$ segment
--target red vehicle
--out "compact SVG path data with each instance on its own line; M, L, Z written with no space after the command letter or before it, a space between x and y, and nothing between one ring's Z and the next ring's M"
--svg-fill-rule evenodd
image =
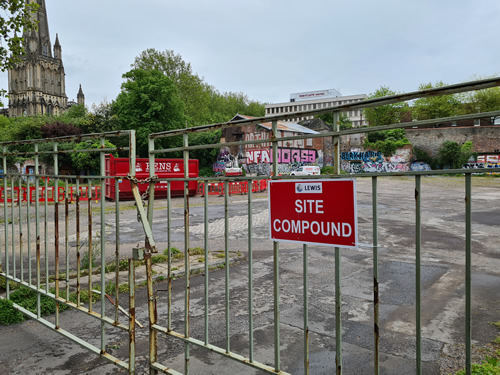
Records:
M106 155L105 164L106 176L117 176L124 177L119 180L119 200L132 200L133 196L130 182L126 177L129 171L129 158L116 158L112 155ZM160 178L184 178L184 164L183 159L155 159L155 174ZM149 177L149 159L145 158L136 158L136 179L143 180ZM168 181L157 181L155 187L155 198L167 198ZM184 195L184 181L171 181L171 196L180 196ZM115 179L106 179L105 197L111 200L115 200ZM194 178L198 177L199 169L199 160L189 159L189 178ZM189 195L194 196L197 190L197 181L190 181L188 185L189 189ZM144 184L139 184L139 190L142 195L150 185L146 183Z

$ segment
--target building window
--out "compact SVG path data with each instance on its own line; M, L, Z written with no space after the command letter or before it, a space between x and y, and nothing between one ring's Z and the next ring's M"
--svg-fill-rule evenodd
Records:
M313 140L312 138L308 138L306 141L306 145L309 146L313 146Z

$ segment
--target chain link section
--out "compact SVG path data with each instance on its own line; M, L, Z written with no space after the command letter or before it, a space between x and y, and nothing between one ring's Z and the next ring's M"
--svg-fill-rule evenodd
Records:
M148 184L152 182L155 183L159 181L159 177L156 175L150 176L144 179L139 179L136 177L129 174L127 174L126 178L130 181L138 186L140 184ZM147 188L145 192L141 195L141 201L144 208L145 210L147 207L146 200L147 200L149 193L149 188ZM140 213L138 208L137 213L137 220L141 222L141 218Z

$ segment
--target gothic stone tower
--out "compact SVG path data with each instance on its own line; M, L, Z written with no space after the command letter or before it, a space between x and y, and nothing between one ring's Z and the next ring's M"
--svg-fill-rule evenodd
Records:
M8 89L9 95L9 117L28 116L43 114L52 114L57 115L65 111L69 105L65 91L65 73L62 60L62 51L57 34L52 53L45 0L25 0L29 3L37 1L40 7L34 16L38 22L38 29L23 34L26 54L22 56L20 61L13 69L9 69Z

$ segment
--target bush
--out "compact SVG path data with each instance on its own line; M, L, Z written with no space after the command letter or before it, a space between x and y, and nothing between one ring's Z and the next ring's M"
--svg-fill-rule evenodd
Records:
M19 305L33 313L36 314L37 310L37 294L33 289L22 287L17 290L11 294L11 301ZM55 312L55 300L47 296L41 295L40 298L40 308L42 316L49 315ZM59 311L63 311L69 308L69 307L63 304L59 304ZM61 291L60 296L63 297L66 295ZM54 289L51 289L50 292L55 293Z
M335 174L334 171L334 167L332 166L323 166L325 167L321 168L321 174Z
M205 250L204 249L200 247L195 247L197 248L191 248L189 249L190 253L191 256L196 255L203 255L205 254Z
M152 255L151 258L152 264L154 264L163 263L168 261L168 256L166 255L159 254L157 255Z
M10 300L0 299L0 324L7 325L23 322L25 320L25 316L20 312L13 307L13 302Z
M181 253L181 251L175 247L171 247L170 249L172 256L176 255L180 253ZM164 248L163 254L167 256L167 258L169 254L168 249L167 247L165 250Z

